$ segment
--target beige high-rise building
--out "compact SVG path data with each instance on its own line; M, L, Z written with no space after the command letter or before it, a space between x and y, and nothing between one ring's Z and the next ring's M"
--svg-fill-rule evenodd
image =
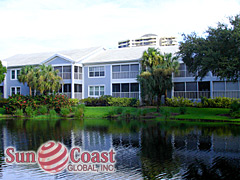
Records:
M118 48L134 47L143 46L173 46L178 45L177 38L175 37L161 37L155 34L146 34L138 38L134 39L130 39L118 42Z

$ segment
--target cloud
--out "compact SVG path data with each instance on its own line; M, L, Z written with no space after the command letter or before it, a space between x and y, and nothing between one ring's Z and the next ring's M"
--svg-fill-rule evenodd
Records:
M39 1L27 0L10 0L6 1L0 1L0 20L1 24L0 33L0 59L18 53L25 53L45 51L65 49L72 49L93 46L117 47L117 41L134 37L138 37L147 33L153 33L165 36L177 36L180 38L180 33L189 33L193 31L200 33L204 32L208 26L214 26L218 21L222 21L226 17L239 13L240 3L236 0L169 0L162 1L156 0L123 1L97 0L88 1L86 0L43 0Z

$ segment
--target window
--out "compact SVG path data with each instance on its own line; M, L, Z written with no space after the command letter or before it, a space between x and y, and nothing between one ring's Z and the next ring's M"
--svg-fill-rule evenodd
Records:
M113 84L112 87L112 91L115 92L120 92L120 84Z
M114 79L118 79L133 78L137 78L137 76L139 73L139 64L125 64L123 65L113 65L112 68L112 78Z
M183 82L179 83L174 83L174 91L185 91L185 83Z
M105 75L104 66L100 66L96 67L89 67L89 77L104 77Z
M82 85L80 84L74 84L74 92L82 92Z
M131 92L139 92L139 84L137 83L131 83Z
M63 90L65 90L62 92L71 92L71 84L64 84Z
M104 95L104 86L89 86L89 96L100 96Z
M14 80L16 79L15 72L15 70L11 70L11 79Z
M11 70L11 80L17 80L20 75L20 69L15 69Z
M78 66L74 66L74 79L82 79L82 67Z
M21 88L19 87L11 87L10 92L10 94L11 96L15 94L21 94Z

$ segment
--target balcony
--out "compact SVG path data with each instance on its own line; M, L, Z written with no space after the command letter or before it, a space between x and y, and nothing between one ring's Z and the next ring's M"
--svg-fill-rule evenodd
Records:
M71 79L71 72L65 72L61 73L61 72L57 74L59 76L63 79Z
M134 98L139 99L139 92L112 92L112 96L114 97L127 98Z
M240 98L240 91L238 90L232 90L230 91L213 91L213 98L219 97L223 97L236 98Z
M74 73L74 79L77 79L82 80L82 74L80 73Z
M75 92L74 94L74 98L77 99L82 99L82 93L80 92Z
M210 98L210 91L175 91L174 93L174 97L182 97L192 99L198 99L202 97L205 97Z
M133 78L137 78L137 75L139 75L139 71L129 71L127 72L112 72L112 79L120 79Z

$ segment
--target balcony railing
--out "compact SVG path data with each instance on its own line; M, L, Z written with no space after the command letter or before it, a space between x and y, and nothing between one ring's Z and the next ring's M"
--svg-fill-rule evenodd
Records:
M223 97L236 98L240 98L240 91L239 90L235 90L233 91L213 91L213 98L218 97Z
M82 93L80 92L75 92L74 94L74 98L78 99L82 99Z
M200 99L198 98L205 97L210 98L210 91L197 91L199 92L195 91L186 91L188 92L182 91L175 91L174 93L174 97L182 97L192 99Z
M61 72L57 74L59 76L63 78L61 79L71 79L71 72L65 72L61 73Z
M74 79L78 79L81 80L82 78L82 73L74 73Z
M112 92L112 96L114 97L118 97L125 98L123 97L130 98L134 98L139 99L139 92Z
M127 72L112 72L112 79L118 79L133 78L137 78L137 75L139 75L139 71L129 71Z

